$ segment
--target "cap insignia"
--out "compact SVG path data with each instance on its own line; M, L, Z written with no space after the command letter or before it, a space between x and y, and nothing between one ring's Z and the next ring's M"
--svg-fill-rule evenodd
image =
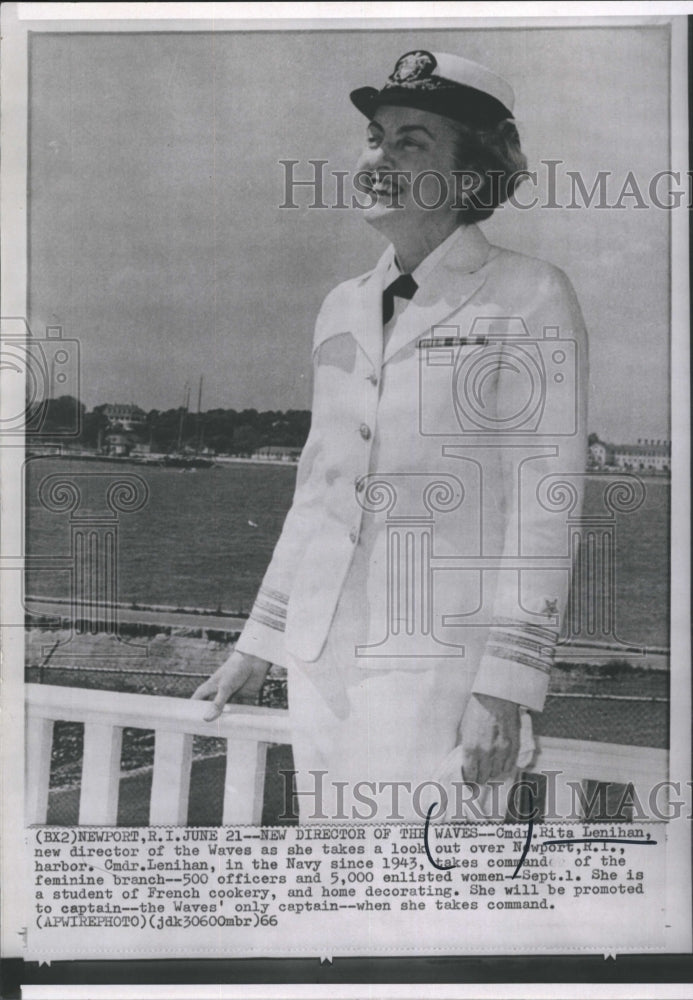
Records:
M419 81L430 77L437 65L435 58L431 53L421 50L417 50L404 54L397 62L395 68L389 79L393 84L404 86L417 85Z

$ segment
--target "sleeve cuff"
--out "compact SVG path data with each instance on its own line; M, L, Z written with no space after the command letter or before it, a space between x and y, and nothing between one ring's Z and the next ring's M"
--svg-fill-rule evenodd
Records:
M235 646L239 652L250 654L278 665L286 666L284 637L288 596L280 592L269 589L262 585L247 623Z
M472 689L472 694L484 694L516 703L533 711L542 712L548 685L548 676L544 677L521 665L501 660L486 654L483 659Z
M240 652L249 654L274 664L285 666L284 634L249 619L243 631L236 644L235 649Z
M491 631L472 690L476 694L484 694L514 702L535 711L542 711L548 687L556 642L558 637L557 632L551 628L520 622L509 621L495 624Z

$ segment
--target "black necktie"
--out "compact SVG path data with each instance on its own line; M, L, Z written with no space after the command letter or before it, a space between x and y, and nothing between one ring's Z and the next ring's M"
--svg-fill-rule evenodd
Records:
M392 318L394 313L394 300L395 296L410 300L414 295L417 290L418 286L413 277L409 274L402 274L397 278L383 291L383 325L387 324Z

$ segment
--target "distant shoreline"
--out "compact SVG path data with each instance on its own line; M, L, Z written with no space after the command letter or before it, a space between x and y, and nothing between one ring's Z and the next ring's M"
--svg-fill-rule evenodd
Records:
M166 455L145 456L141 457L99 455L91 453L60 453L37 450L27 452L27 458L39 457L56 459L98 461L114 464L156 468L175 468L175 466L167 466L162 463ZM221 455L219 456L201 456L213 463L211 467L232 464L286 467L296 469L299 461L289 459L231 456ZM586 475L602 477L632 476L642 480L671 483L671 473L658 473L650 471L589 469L585 471Z
M161 455L142 457L100 455L89 453L64 453L38 451L27 451L27 458L44 458L80 461L99 461L111 464L126 465L148 468L166 468L181 471L177 466L164 464L165 455ZM264 466L268 465L297 468L299 462L285 459L270 459L250 457L230 456L200 456L212 463L210 467L229 464L258 465Z

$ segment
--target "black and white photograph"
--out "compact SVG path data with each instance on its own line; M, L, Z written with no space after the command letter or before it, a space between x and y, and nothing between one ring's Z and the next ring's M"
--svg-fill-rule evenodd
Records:
M3 470L2 625L5 737L4 957L42 959L248 958L683 953L691 950L690 857L689 397L687 24L684 13L599 15L599 4L565 19L519 3L514 16L466 16L462 4L421 5L417 16L345 8L336 18L331 4L228 5L154 4L5 4L3 34L15 42L3 60L4 157L0 452Z

